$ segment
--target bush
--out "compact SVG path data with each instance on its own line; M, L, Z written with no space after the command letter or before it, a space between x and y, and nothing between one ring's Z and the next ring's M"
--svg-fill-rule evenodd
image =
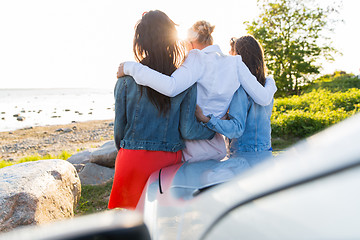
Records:
M341 121L360 111L360 89L351 88L344 92L331 92L330 90L322 89L314 89L310 92L299 96L275 99L273 113L271 118L272 128L272 133L273 137L299 137L301 138L309 136L325 128Z
M316 80L304 88L304 93L310 92L315 89L315 90L320 89L324 89L328 90L332 92L339 92L339 91L343 92L349 90L347 89L356 88L360 89L360 79L352 74L348 74L344 72L335 72L334 74L330 75L325 75Z

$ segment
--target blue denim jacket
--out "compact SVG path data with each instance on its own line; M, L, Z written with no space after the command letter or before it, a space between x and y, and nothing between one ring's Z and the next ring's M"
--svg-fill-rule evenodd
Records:
M221 120L211 116L210 120L206 125L211 129L222 134L228 138L229 138L229 148L231 155L237 152L254 152L267 151L271 150L271 124L270 119L272 112L273 102L266 106L261 106L255 103L246 93L241 86L234 95L229 108L229 120Z
M171 99L171 108L165 116L159 114L158 110L150 101L147 96L147 91L143 91L142 97L140 91L140 86L136 84L133 78L129 76L126 76L118 79L114 92L115 98L115 112L114 133L115 143L117 148L150 150L155 151L166 151L175 152L185 147L183 139L211 139L215 133L207 128L196 120L195 116L196 100L196 85L194 85L187 90L175 97Z

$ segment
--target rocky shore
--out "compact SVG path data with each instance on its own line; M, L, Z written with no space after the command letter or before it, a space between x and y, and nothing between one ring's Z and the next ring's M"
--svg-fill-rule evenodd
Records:
M6 167L0 169L0 232L7 232L19 227L30 225L39 225L67 218L72 218L81 196L81 187L89 185L101 185L111 183L115 172L114 168L117 151L113 140L113 129L114 125L112 120L105 120L74 123L74 124L27 128L10 132L0 132L0 140L1 160L11 160L15 161L19 158L31 155L41 155L50 154L56 157L64 150L73 155L65 161L60 159L51 159L25 162ZM105 195L107 204L109 195Z
M95 120L97 121L80 122L64 125L57 125L33 127L7 132L0 132L0 160L6 160L15 161L22 157L38 154L42 156L47 154L56 155L60 154L64 150L71 154L89 148L93 148L101 146L106 142L113 139L113 120Z

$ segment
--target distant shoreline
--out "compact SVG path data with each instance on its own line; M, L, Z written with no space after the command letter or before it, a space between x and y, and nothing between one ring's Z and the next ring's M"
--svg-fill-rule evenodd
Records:
M68 124L31 127L10 131L0 132L0 160L4 160L15 161L23 157L30 155L39 155L43 156L48 154L55 155L59 155L64 150L72 154L84 149L98 147L104 143L113 139L113 119L109 120L95 120Z
M73 88L63 89L39 89L14 89L8 90L0 89L0 132L9 131L37 126L69 124L73 122L82 122L96 120L110 119L114 118L114 99L112 91L95 89L77 89Z

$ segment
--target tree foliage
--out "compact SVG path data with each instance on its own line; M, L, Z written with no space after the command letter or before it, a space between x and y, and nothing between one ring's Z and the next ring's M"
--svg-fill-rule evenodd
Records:
M302 87L309 82L312 75L319 73L321 66L318 59L333 60L333 54L337 52L331 45L331 40L327 35L335 30L333 28L338 20L334 16L340 7L330 7L324 8L317 6L315 1L303 0L258 0L258 6L261 12L259 18L250 23L245 21L248 33L252 35L259 40L263 47L267 66L270 74L274 75L276 79L278 90L278 95L299 94Z

